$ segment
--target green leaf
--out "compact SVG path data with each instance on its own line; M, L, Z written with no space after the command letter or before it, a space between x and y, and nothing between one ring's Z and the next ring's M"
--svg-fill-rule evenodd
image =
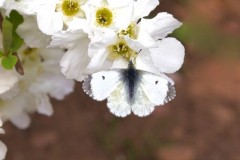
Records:
M4 53L0 51L0 58L4 57Z
M23 40L16 32L17 27L22 23L23 23L24 20L22 15L20 15L17 11L13 10L13 12L12 10L8 18L7 19L12 23L13 27L12 35L13 39L11 47L11 52L15 52L21 47L24 42Z
M7 54L11 51L10 50L12 44L13 36L12 38L13 27L12 23L5 18L3 21L2 25L3 35L3 47L5 54Z
M10 56L7 56L3 58L2 59L1 64L2 62L2 65L5 69L12 70L16 64L17 62L17 57L12 55L8 55Z
M24 20L22 15L19 14L16 10L12 10L8 18L9 21L12 22L13 26L13 29L16 30L19 24L20 26L21 22L22 24Z
M22 38L14 31L13 34L13 42L11 46L11 51L14 52L18 51L18 49L22 46L24 42Z

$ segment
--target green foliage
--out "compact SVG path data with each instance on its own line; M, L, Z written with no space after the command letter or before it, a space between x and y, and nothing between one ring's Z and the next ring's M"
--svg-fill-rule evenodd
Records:
M3 57L1 61L2 66L6 69L11 70L12 70L15 65L16 65L17 61L17 57L13 55L10 55Z
M23 18L17 11L13 10L10 14L9 17L5 17L3 20L2 25L3 43L3 48L4 52L0 52L1 63L4 68L7 69L13 69L16 64L18 60L16 56L12 55L12 54L17 52L18 49L22 46L23 42L22 38L16 33L16 30L19 25L23 22Z
M12 43L12 36L13 26L11 22L6 19L4 19L2 24L3 36L3 49L6 55L10 52L11 47Z
M22 38L16 33L16 30L19 25L24 22L22 15L20 15L17 11L13 10L10 14L10 16L6 18L12 23L13 27L12 36L13 37L12 40L11 51L14 52L15 52L22 46L23 42Z
M0 58L4 57L4 53L0 51Z

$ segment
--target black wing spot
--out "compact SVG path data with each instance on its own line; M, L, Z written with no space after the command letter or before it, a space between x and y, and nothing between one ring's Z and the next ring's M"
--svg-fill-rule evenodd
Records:
M102 76L102 79L105 80L105 76Z
M155 81L155 84L158 84L158 81Z

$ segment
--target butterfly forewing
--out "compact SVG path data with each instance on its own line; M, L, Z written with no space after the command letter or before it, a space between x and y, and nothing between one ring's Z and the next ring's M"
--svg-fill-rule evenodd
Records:
M142 73L140 85L143 89L146 95L149 99L150 101L156 105L162 105L173 99L175 96L175 89L171 83L165 79L157 75L155 75L151 73L142 71L141 73Z
M83 86L83 90L94 99L100 101L101 101L109 97L112 92L116 89L120 82L120 72L113 70L110 70L106 71L102 71L94 73L91 75L89 75L85 80L84 78Z

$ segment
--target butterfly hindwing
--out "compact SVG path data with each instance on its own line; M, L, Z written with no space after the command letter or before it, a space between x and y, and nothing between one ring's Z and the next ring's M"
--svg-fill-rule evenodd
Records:
M126 90L124 84L121 82L117 87L111 94L107 100L107 107L109 108L110 112L119 117L125 117L131 113L131 107L128 100L128 93L126 93Z
M83 88L84 92L85 92L94 99L100 101L101 101L109 97L112 92L114 91L119 84L120 82L120 72L119 72L115 70L110 70L106 71L102 71L94 73L86 78L84 80L83 84Z
M134 114L138 116L143 117L149 115L154 110L155 106L156 105L152 103L147 96L145 92L141 86L140 85L137 89L135 94L136 98L134 102L131 106L131 109Z

